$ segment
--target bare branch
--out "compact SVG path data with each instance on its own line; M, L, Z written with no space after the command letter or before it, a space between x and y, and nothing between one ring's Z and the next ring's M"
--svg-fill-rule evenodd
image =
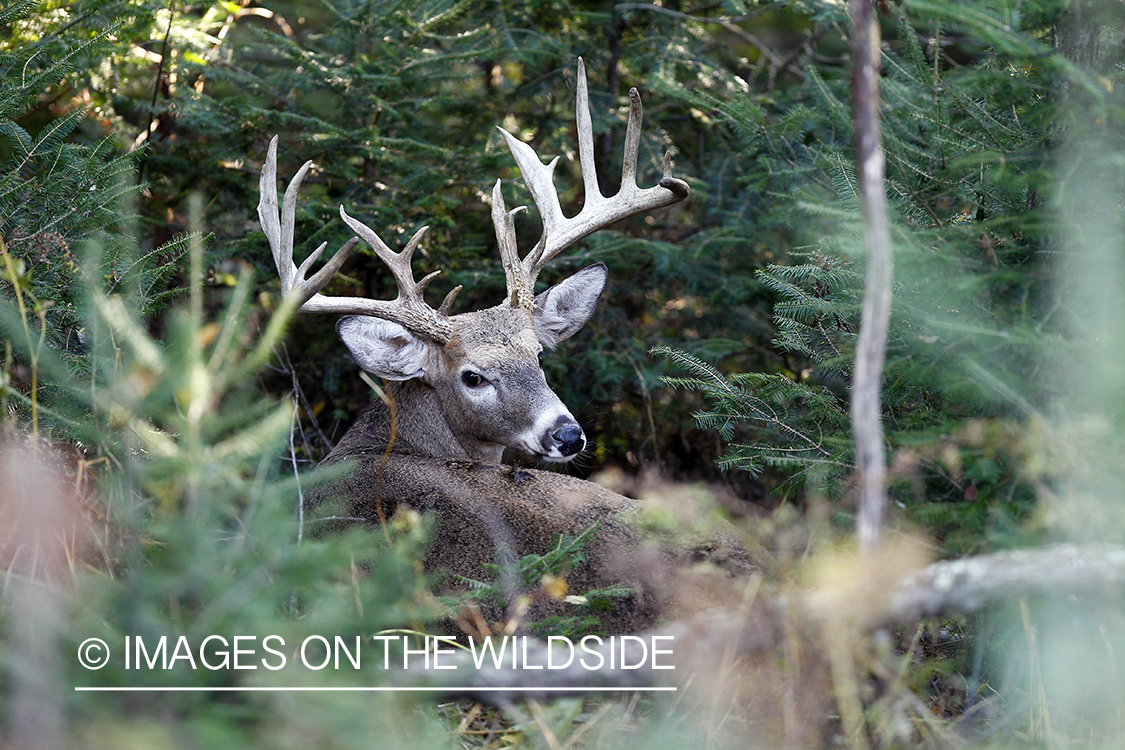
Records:
M853 28L851 43L853 63L853 107L860 200L867 258L867 279L858 338L852 388L851 417L859 479L860 497L857 531L861 548L869 551L878 541L886 500L886 468L880 394L892 297L893 258L884 187L885 162L881 142L879 111L880 37L872 0L850 0Z

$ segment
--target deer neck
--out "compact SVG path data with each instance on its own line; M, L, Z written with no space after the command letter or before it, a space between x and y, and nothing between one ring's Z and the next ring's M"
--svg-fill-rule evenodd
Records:
M459 458L489 463L500 463L504 446L476 441L467 436L458 434L451 424L434 389L418 379L390 383L385 395L394 403L392 431L392 409L381 400L373 402L360 417L353 429L348 432L332 452L332 458L339 459L357 455L385 452L389 443L392 453L396 454Z

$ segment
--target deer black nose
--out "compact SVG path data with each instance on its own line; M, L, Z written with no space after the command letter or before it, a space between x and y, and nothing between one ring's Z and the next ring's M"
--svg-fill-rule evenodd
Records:
M571 456L578 453L584 449L585 445L585 438L582 429L576 424L567 424L557 429L551 433L551 437L558 443L560 453L564 456Z

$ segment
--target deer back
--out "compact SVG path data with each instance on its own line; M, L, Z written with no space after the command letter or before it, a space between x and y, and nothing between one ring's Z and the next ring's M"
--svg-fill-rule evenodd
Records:
M602 628L611 632L631 632L650 626L666 607L666 596L657 570L671 559L659 550L644 548L630 520L638 502L598 485L557 473L458 459L382 454L325 460L325 469L341 461L348 463L340 478L318 488L317 501L336 500L320 506L318 514L363 519L389 518L406 508L422 514L431 524L431 538L423 563L425 570L438 576L445 593L466 592L470 581L493 581L490 565L510 565L525 555L550 553L564 537L577 537L596 525L598 529L583 548L580 561L565 575L568 593L578 594L622 584L632 591L614 600L613 608L602 616ZM540 596L525 615L528 620L573 613L573 606ZM500 620L504 612L485 612L489 619Z

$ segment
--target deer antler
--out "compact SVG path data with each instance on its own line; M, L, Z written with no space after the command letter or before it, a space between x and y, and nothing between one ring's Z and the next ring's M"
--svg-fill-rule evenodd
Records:
M541 216L544 228L538 244L521 259L515 234L514 215L526 207L506 210L499 179L493 190L492 215L506 277L510 305L533 309L535 283L541 270L565 248L593 232L628 217L675 203L688 197L688 184L672 176L670 154L665 154L662 178L657 186L641 190L635 182L643 111L638 90L630 89L630 110L626 132L621 187L616 195L607 199L600 191L595 171L592 127L584 62L578 59L576 110L580 161L585 193L583 209L573 218L564 217L552 178L558 158L545 165L531 147L500 128ZM311 162L304 164L289 184L279 210L276 187L276 163L277 137L273 138L261 173L259 215L277 266L283 294L298 296L301 311L367 315L398 323L409 330L443 344L451 340L453 325L448 316L452 302L461 287L453 288L436 311L423 300L424 289L441 271L435 271L415 282L410 261L428 227L421 227L398 254L390 249L371 228L348 215L341 206L341 218L391 268L400 293L393 302L354 297L329 297L319 293L343 264L360 240L352 238L309 278L305 276L327 247L324 242L297 268L292 260L296 197Z
M323 243L297 268L293 261L293 240L297 192L312 162L306 162L290 182L279 212L276 185L276 162L277 136L271 140L260 178L260 199L258 213L278 270L283 294L299 296L301 311L367 315L398 323L411 331L443 344L451 339L453 326L448 317L449 308L460 287L451 290L437 311L424 302L423 290L441 271L434 271L415 283L411 266L411 258L428 227L419 228L401 252L395 253L369 227L348 215L341 206L341 218L360 237L349 240L309 279L304 278L312 264L320 257L327 245ZM355 297L330 297L318 293L341 267L360 239L366 241L394 274L399 292L396 300L386 301Z
M507 280L510 303L531 309L534 303L534 285L542 268L565 248L596 230L642 212L663 207L688 197L689 186L671 175L671 154L665 153L662 178L657 186L641 190L635 183L643 108L637 88L630 89L630 110L626 133L621 185L618 193L610 199L602 195L595 172L592 127L584 63L580 57L578 63L576 109L580 160L585 196L583 209L573 218L564 217L552 178L558 157L545 165L532 148L505 130L500 128L542 218L544 232L537 244L522 260L519 256L514 227L514 215L526 207L506 210L499 179L494 187L492 215Z

